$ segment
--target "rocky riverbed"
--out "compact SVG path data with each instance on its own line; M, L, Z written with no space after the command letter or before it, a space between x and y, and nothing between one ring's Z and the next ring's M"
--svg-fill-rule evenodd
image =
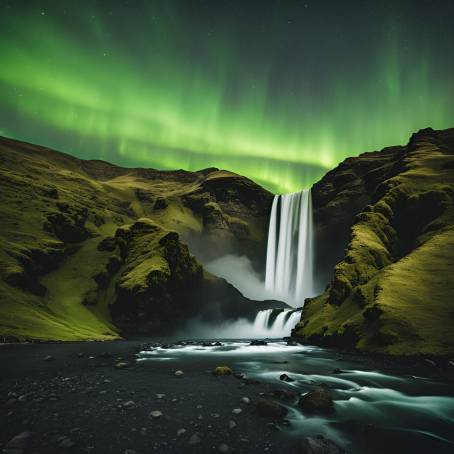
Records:
M363 357L348 356L315 347L302 346L291 341L254 342L246 341L154 342L134 341L49 344L13 344L1 346L1 423L0 446L7 454L34 453L170 453L185 452L290 453L339 453L344 451L356 453L393 452L452 452L454 440L450 431L454 420L453 382L445 368L422 361L404 364L398 371L395 364ZM413 371L426 376L410 375Z

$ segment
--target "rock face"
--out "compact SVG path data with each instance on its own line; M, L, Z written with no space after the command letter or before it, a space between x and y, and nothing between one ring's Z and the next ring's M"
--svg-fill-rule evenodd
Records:
M426 129L414 134L406 146L393 147L347 159L313 187L313 200L318 249L316 268L319 276L326 276L336 262L329 287L320 296L306 301L301 320L293 334L302 340L325 345L353 347L369 351L397 354L425 353L430 354L446 354L454 352L454 333L452 329L454 292L454 280L450 279L454 262L454 129L439 131ZM334 238L339 239L337 248L332 248Z
M224 280L207 273L193 254L203 261L231 253L248 256L259 272L264 263L268 214L273 195L246 178L229 172L212 168L194 172L123 168L101 161L85 161L45 148L0 137L0 184L2 211L0 231L0 337L7 339L111 339L132 331L151 334L163 329L162 321L167 320L176 325L187 317L202 314L205 318L250 316L263 307L251 302Z

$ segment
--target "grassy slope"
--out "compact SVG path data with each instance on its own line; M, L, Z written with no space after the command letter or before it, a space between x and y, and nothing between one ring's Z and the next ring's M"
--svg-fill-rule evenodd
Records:
M454 281L451 277L454 263L454 130L441 134L419 134L401 157L397 156L393 174L384 176L384 184L371 204L358 215L352 228L350 240L344 260L336 266L334 279L324 294L308 302L295 332L299 337L333 345L350 345L365 350L398 354L452 354L454 350L454 332L451 327L454 317Z
M186 207L181 198L198 190L206 177L205 173L175 172L162 172L138 169L124 169L98 161L82 161L49 149L7 139L0 138L0 182L2 219L0 230L0 337L67 340L72 339L108 339L118 337L118 331L111 323L108 306L115 298L115 285L112 280L106 288L99 288L93 277L104 269L111 253L97 250L97 246L104 238L114 235L119 226L131 224L141 217L149 217L163 230L175 230L182 234L200 235L204 227L201 215ZM53 216L63 216L66 224L77 225L77 235L73 238L73 230L68 230L69 238L60 238L48 221ZM238 175L213 169L208 172L210 179L238 179ZM81 303L95 291L97 304L87 306ZM153 206L158 198L165 198L165 206L158 209ZM42 285L48 290L44 295Z

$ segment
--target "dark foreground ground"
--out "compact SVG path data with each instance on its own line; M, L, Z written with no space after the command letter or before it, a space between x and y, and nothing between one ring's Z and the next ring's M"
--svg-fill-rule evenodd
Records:
M232 452L237 453L302 453L300 438L287 436L278 429L274 421L257 413L254 403L264 395L268 396L273 389L270 384L250 382L231 376L216 377L211 372L220 359L157 361L146 363L135 363L136 355L140 348L142 341L119 341L100 343L28 344L9 344L0 346L0 450L8 454L35 453L113 453L123 454ZM452 367L447 366L441 370L428 360L398 362L406 373L442 374L445 379L452 380ZM395 368L397 362L385 359L352 358L372 368L379 363L380 369ZM10 444L12 438L27 431L23 439ZM395 446L389 446L388 452L405 452L405 446L396 451ZM176 376L175 371L181 369L185 372L181 377ZM149 414L155 411L162 412L156 418ZM120 369L117 363L128 363ZM242 409L238 414L233 413L233 409ZM246 396L251 403L244 402ZM338 452L322 451L331 454Z
M251 401L265 391L264 385L245 385L234 377L214 377L205 365L184 363L184 376L178 377L173 373L181 367L178 363L157 363L153 367L137 365L133 362L141 342L126 342L4 345L0 347L1 373L0 447L11 453L16 452L7 447L7 443L15 436L25 431L32 432L25 445L24 453L122 453L225 452L289 452L289 442L284 440L280 433L267 426L268 421L256 415L250 405L242 403L242 397L249 396ZM131 365L121 370L113 366L121 360ZM152 418L149 413L155 410L162 411L162 417ZM236 407L244 410L238 415L231 413ZM46 355L51 355L54 359L46 361Z

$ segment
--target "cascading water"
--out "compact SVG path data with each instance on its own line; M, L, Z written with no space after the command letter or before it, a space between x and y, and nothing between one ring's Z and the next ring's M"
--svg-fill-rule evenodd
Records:
M270 320L273 310L269 309L267 310L263 310L258 312L251 331L250 334L254 337L261 337L276 338L288 336L290 335L291 331L298 322L301 315L301 310L293 310L286 309L281 311L270 324Z
M313 296L313 237L311 191L307 189L300 192L284 195L278 195L274 197L270 219L268 239L265 288L273 298L281 300L295 306L303 306L305 298Z

